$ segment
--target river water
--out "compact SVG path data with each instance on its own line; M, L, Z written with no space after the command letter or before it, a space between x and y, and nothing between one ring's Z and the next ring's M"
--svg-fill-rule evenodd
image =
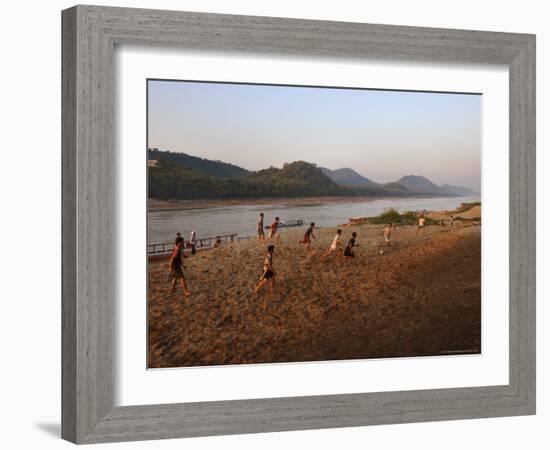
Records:
M155 243L172 241L178 231L187 239L191 231L196 231L198 238L233 233L238 233L240 237L255 235L259 212L264 212L265 217L264 224L269 225L277 215L283 221L291 219L303 219L305 224L312 222L321 227L331 227L348 222L350 217L374 216L391 207L401 212L406 211L437 210L454 209L464 202L480 201L480 197L435 197L433 198L393 198L375 199L355 201L327 202L316 200L306 204L295 205L282 203L272 204L266 203L220 206L201 209L192 209L148 212L148 243Z

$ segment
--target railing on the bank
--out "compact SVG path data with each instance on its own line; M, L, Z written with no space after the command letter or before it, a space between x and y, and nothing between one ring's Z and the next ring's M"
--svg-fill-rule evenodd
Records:
M217 245L221 245L234 242L238 234L239 233L234 233L230 234L220 235L201 238L197 238L196 249L206 249L213 248ZM174 246L174 241L169 242L153 243L147 245L147 249L148 255L156 255L170 253ZM185 240L186 248L190 241Z

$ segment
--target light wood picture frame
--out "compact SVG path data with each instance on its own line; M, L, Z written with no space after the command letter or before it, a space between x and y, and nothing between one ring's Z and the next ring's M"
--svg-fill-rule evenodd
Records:
M90 443L281 431L535 414L535 35L321 21L90 6L76 6L62 12L62 424L62 438L77 443ZM128 406L114 406L113 381L114 264L113 259L114 207L114 82L113 56L116 44L145 44L201 50L235 51L312 56L401 59L422 61L506 64L509 70L510 269L509 290L509 384L496 386L225 401Z

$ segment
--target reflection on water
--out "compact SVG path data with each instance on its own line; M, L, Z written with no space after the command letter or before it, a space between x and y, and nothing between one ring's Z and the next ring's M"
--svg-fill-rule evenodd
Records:
M203 209L192 209L172 211L154 211L148 212L148 243L155 243L173 240L177 232L181 232L183 236L187 239L191 231L196 231L198 238L231 233L237 233L241 236L248 236L255 235L259 212L264 212L265 216L264 225L270 224L275 217L279 216L281 220L296 219L303 219L304 223L315 222L318 227L331 227L347 222L350 217L378 215L388 208L394 208L400 211L410 211L454 209L463 202L479 201L480 197L437 197L435 198L411 198L377 199L360 201L338 202L302 204L298 205L286 204L268 204L264 203L241 205L220 206Z

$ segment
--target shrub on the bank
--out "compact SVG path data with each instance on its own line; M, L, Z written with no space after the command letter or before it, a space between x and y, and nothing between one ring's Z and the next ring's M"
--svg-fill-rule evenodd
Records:
M407 212L401 213L393 208L389 208L379 215L375 217L369 218L369 223L374 224L383 224L392 223L395 225L411 225L417 223L417 216L412 212ZM427 218L427 223L430 223L430 219Z

